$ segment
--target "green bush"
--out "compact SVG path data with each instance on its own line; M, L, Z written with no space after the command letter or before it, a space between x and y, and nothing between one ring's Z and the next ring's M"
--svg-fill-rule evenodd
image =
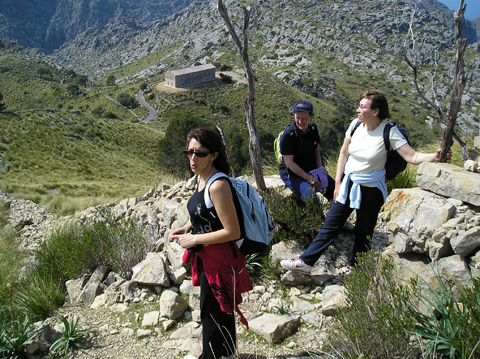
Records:
M159 146L160 150L159 157L160 166L166 170L170 174L181 177L186 177L191 175L191 173L188 160L184 157L183 150L186 146L186 136L190 130L201 125L205 125L206 122L187 112L185 113L179 114L175 121L170 121L166 130L165 135L159 142Z
M418 342L418 346L427 358L456 358L467 359L480 358L480 277L473 278L473 287L464 287L460 292L459 301L456 300L451 285L438 276L436 278L439 285L439 291L434 290L431 285L427 285L427 291L419 295L421 301L429 310L428 315L418 311L417 306L411 306L410 310L417 323L413 332L422 339Z
M275 241L294 240L300 245L306 247L312 242L325 220L325 207L319 200L314 197L310 197L306 202L302 201L297 195L292 195L285 197L274 191L268 191L263 194L266 205L278 227L275 237Z
M415 294L414 285L398 285L394 279L394 267L391 258L380 256L371 250L370 252L359 254L357 265L351 274L345 277L344 284L346 291L346 307L339 309L338 316L333 317L333 324L328 333L328 344L334 352L341 353L341 358L367 358L371 359L398 358L406 358L411 351L410 338L414 325L414 319L412 313L408 310L410 301Z
M97 266L103 265L126 278L131 278L133 266L140 262L152 248L147 238L140 227L132 220L116 220L108 210L100 210L90 223L71 222L59 228L41 244L35 255L35 266L27 270L20 280L16 275L19 270L0 266L1 283L11 283L11 296L4 286L0 287L0 320L7 318L9 314L6 309L13 298L12 308L15 319L27 314L31 320L40 320L48 316L64 303L65 296L64 285L65 281L75 278L84 273L93 272ZM8 274L8 268L12 273Z
M131 278L133 266L145 258L146 253L151 249L147 239L143 234L142 229L132 220L116 220L111 212L106 209L100 209L93 220L89 223L70 223L57 230L50 238L43 243L36 255L38 265L36 270L40 272L53 273L65 280L75 278L86 270L92 271L101 264L127 278Z
M139 106L139 104L135 97L131 96L126 93L120 93L117 97L117 101L122 105L130 109L134 109Z
M408 164L405 170L399 173L395 179L386 182L388 191L389 194L393 189L410 188L417 187L416 180L416 172L417 174L416 168L412 165Z
M18 318L25 314L33 321L42 320L50 315L59 307L64 303L65 299L64 282L47 274L33 271L29 275L13 285L13 309L14 317Z

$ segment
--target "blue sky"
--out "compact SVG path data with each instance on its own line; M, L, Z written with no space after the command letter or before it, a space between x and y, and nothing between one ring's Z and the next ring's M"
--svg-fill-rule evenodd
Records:
M469 20L480 18L480 0L464 0L464 5L466 5L466 7L465 18ZM444 4L450 9L455 11L458 10L459 4L460 4L460 0L439 0L440 2Z

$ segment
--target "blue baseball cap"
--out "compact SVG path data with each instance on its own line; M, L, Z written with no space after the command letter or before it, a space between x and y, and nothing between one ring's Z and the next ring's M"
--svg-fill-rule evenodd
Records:
M292 112L294 113L299 112L303 112L311 114L313 113L313 106L309 101L303 100L299 100L294 106Z

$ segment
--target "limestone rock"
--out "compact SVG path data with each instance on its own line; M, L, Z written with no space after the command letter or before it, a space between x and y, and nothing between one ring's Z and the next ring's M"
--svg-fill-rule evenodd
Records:
M286 316L266 313L259 317L249 321L249 326L251 330L262 337L269 342L277 343L284 338L290 335L293 331L297 329L299 325L299 317Z
M384 204L383 211L380 216L380 220L385 222L386 228L390 230L395 241L400 241L401 245L396 244L394 249L401 253L405 253L412 252L423 253L427 252L425 244L427 240L431 238L436 229L440 227L452 217L455 212L455 206L450 203L444 198L418 188L411 189L397 189L392 191Z
M465 257L474 254L480 247L480 227L474 227L460 234L454 238L450 242L452 247L456 254Z
M179 318L184 312L188 307L188 303L181 296L174 292L170 290L165 290L162 294L160 298L160 315L168 318L173 320Z
M145 313L143 318L141 326L144 327L150 327L155 326L158 324L159 320L159 315L160 315L159 311L154 311L146 313Z
M157 285L161 286L166 287L170 286L170 281L166 272L163 258L161 254L156 252L151 252L147 254L146 259L138 264L133 268L133 273L132 280L136 282L141 284L152 285Z
M342 308L346 306L346 298L345 287L338 285L332 285L325 288L322 295L322 314L329 316L334 316L338 314L338 309Z
M421 188L443 196L458 199L464 202L469 203L475 206L480 206L480 174L468 171L460 167L454 165L442 163L422 163L418 168L416 181Z
M82 290L85 285L87 281L87 277L86 275L82 275L81 277L76 279L68 280L65 284L69 299L71 304L76 304L79 299L82 292Z

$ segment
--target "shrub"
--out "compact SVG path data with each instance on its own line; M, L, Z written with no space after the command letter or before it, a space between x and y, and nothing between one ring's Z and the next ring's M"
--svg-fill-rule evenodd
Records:
M410 336L414 326L413 314L408 310L410 301L415 294L414 285L398 285L394 279L394 268L392 260L387 257L382 257L372 251L359 255L357 265L351 274L345 277L344 284L346 291L346 307L339 309L339 315L334 318L332 327L328 332L328 343L335 352L340 353L342 358L368 358L372 359L395 358L406 358L411 351Z
M92 110L92 114L98 117L102 117L102 116L105 111L105 109L103 105L98 105L100 106L94 107L96 108Z
M56 278L51 275L34 271L14 286L13 297L13 306L14 316L17 318L25 314L33 321L41 320L49 316L59 307L63 304L65 299L64 282Z
M78 75L75 79L75 81L77 85L86 87L86 86L88 82L88 77L85 75Z
M322 225L325 219L324 206L316 197L311 197L305 202L295 195L285 197L274 191L268 191L263 194L266 205L279 229L275 235L275 241L294 240L299 244L306 247L312 242Z
M0 91L0 111L2 111L6 109L6 105L2 102L3 100L3 95Z
M250 276L254 276L262 267L261 263L259 262L261 255L258 253L252 253L254 254L250 254L246 255L246 268L248 271Z
M159 142L160 151L159 156L160 166L165 169L168 173L176 176L185 177L191 175L190 167L188 161L183 154L183 150L186 145L186 136L190 130L201 125L205 125L205 121L198 118L187 112L178 115L174 121L169 121L164 137Z
M50 238L46 240L37 253L38 266L37 271L54 274L64 280L75 278L86 270L93 271L98 265L104 265L126 278L130 278L133 266L145 258L146 253L151 249L147 239L143 234L142 229L132 220L116 220L111 212L105 209L99 209L95 217L90 223L70 223L57 230Z
M103 265L126 278L131 278L133 266L145 258L146 254L152 249L147 237L143 235L142 229L132 220L116 220L111 212L104 210L99 210L94 219L87 223L71 222L59 228L41 244L35 255L35 266L31 268L26 268L25 274L18 280L18 269L11 266L5 267L1 264L0 278L2 283L12 282L13 296L9 294L4 286L0 287L0 320L8 318L7 305L12 301L11 307L14 319L26 314L32 320L39 320L47 317L65 302L64 282L69 279L76 278L83 273L92 272L98 265Z
M410 310L417 322L413 332L421 338L417 345L428 358L456 358L467 359L480 358L480 277L474 278L472 288L466 287L461 290L459 300L457 301L450 285L437 276L440 290L436 291L429 285L426 293L421 293L420 300L429 310L428 314L420 313L416 306L411 306Z
M105 118L112 119L117 119L118 117L115 113L107 111L108 112L103 113L103 117Z
M22 322L14 320L10 326L5 322L0 322L0 358L9 358L14 359L26 357L26 349L28 345L33 343L35 336L42 330L34 330L27 317L24 318L26 319Z
M405 170L401 172L392 180L386 181L388 192L389 194L393 189L400 188L411 188L416 187L416 168L412 165L408 164Z
M232 76L221 73L220 72L220 76L221 78L223 83L228 84L230 84L234 82Z
M139 106L139 104L137 100L132 96L129 95L125 93L121 93L117 96L117 100L121 105L127 107L125 108L133 109Z
M116 81L116 77L114 75L110 75L107 77L106 84L108 86L114 86Z
M74 84L71 84L67 86L67 92L74 96L76 96L80 94L80 91L79 86Z

